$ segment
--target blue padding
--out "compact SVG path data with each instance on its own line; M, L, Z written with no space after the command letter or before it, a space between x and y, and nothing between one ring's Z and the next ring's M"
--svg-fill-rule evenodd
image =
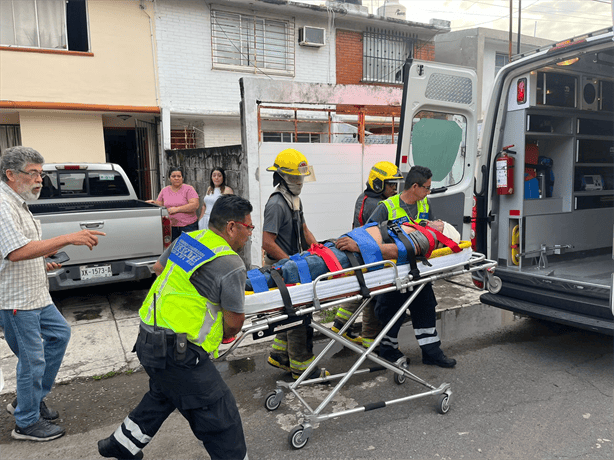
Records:
M367 227L358 227L345 234L356 242L360 249L363 260L366 264L382 261L383 257L380 249L377 243L369 233L364 229Z
M254 293L265 292L269 290L265 276L261 273L259 269L253 269L248 271L247 272L247 277L251 282Z
M290 255L290 259L296 263L301 284L307 284L312 282L312 280L308 264L306 260L299 254L295 254L291 256Z
M401 240L397 236L392 229L388 229L389 234L397 246L398 250L397 265L401 265L409 263L407 256L407 249ZM415 246L413 242L406 233L406 235L408 240L414 249L415 254Z
M396 235L393 231L389 229L388 232L391 237L397 246L398 250L397 263L397 265L402 265L407 263L407 251L405 246Z

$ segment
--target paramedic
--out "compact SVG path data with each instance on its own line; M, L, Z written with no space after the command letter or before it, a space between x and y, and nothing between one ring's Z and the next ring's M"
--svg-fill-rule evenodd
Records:
M1 161L0 204L0 322L4 328L4 334L9 347L18 358L16 373L17 398L7 405L7 410L14 415L16 425L10 436L17 440L48 441L61 437L66 431L51 421L59 418L58 412L46 406L45 399L53 385L71 336L70 326L56 307L49 292L47 271L62 267L56 263L45 263L44 257L52 255L65 246L70 245L87 246L90 250L98 244L98 236L104 236L103 231L85 230L42 240L40 221L34 218L26 201L38 199L46 173L42 169L44 159L39 152L29 147L16 146L4 150Z
M382 161L375 164L370 170L365 190L358 198L356 202L352 228L361 227L366 223L380 201L387 199L397 193L397 181L404 179L397 166L387 161ZM346 339L356 343L361 343L366 349L371 345L381 329L373 310L375 302L370 302L363 311L362 322L362 334L358 335L350 330L343 334ZM361 300L340 306L332 327L332 332L338 332L360 305Z
M209 357L210 352L216 357L222 339L237 334L243 326L246 270L243 262L236 252L244 246L253 229L251 218L252 206L247 200L235 195L222 195L212 208L208 229L184 233L162 255L153 268L158 275L139 312L141 321L135 350L140 361L150 378L148 391L140 402L111 436L98 442L98 449L101 456L127 459L142 458L142 450L150 441L170 414L176 409L187 419L194 434L203 444L212 459L247 459L247 451L241 419L234 397Z
M295 149L285 149L277 155L273 165L266 170L273 173L273 184L276 188L268 200L264 208L262 247L265 252L265 264L271 265L281 259L287 258L291 255L304 251L317 242L304 220L302 203L299 197L304 183L316 180L313 171L304 155ZM314 359L313 348L313 329L306 325L276 335L268 361L269 365L291 372L295 380L304 372ZM320 375L320 369L314 369L312 376Z
M409 221L409 217L418 222L434 218L427 196L430 192L432 172L427 167L415 166L410 169L407 175L403 192L380 203L370 217L369 222L393 222L399 224ZM427 283L409 307L415 334L422 351L422 360L424 364L435 365L442 367L452 367L456 366L456 360L446 357L440 347L441 343L436 330L436 317L435 308L437 304L431 283ZM375 308L375 314L381 324L387 324L398 310L401 304L411 296L412 292L403 293L395 291L378 296ZM409 363L398 347L398 333L403 321L402 316L383 338L380 345L379 356L387 360L398 364Z

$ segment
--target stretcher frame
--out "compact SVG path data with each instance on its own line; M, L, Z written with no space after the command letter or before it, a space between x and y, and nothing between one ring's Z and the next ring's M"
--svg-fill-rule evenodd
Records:
M241 334L224 354L220 355L220 359L232 353L247 335L252 334L255 339L266 336L265 331L271 331L276 324L285 323L284 331L305 323L304 319L310 318L312 313L356 300L364 300L338 333L313 321L308 323L312 328L331 340L298 379L292 382L276 381L277 388L266 396L264 405L267 410L274 411L279 408L283 400L285 391L293 393L309 413L303 417L303 422L292 429L287 439L293 449L301 449L306 445L313 432L315 424L334 418L381 408L428 396L437 396L437 412L444 414L448 412L452 398L451 384L443 383L438 387L433 386L410 372L407 368L380 358L373 352L387 333L404 314L410 304L428 283L441 279L446 279L476 271L484 271L487 281L492 278L497 262L486 259L484 255L473 252L468 260L430 271L416 280L409 274L399 277L397 265L392 261L386 260L349 268L321 275L313 281L313 301L309 304L299 306L292 315L282 311L276 311L269 314L260 314L253 318L251 324L244 326ZM322 413L327 406L353 375L386 370L391 370L394 374L394 382L400 385L409 379L427 388L424 392L386 401L373 402L359 407L337 412ZM405 292L412 291L412 295L400 306L394 316L383 328L369 348L365 348L343 337L344 333L350 328L366 306L378 295L395 291ZM317 284L334 276L344 275L357 270L379 267L393 267L395 275L391 285L370 290L371 297L365 299L361 294L352 295L341 298L323 301L317 297ZM325 376L323 368L319 378L306 379L337 342L360 355L356 361L347 372ZM301 386L332 382L339 380L315 410L297 391ZM375 367L358 369L368 359L376 363Z

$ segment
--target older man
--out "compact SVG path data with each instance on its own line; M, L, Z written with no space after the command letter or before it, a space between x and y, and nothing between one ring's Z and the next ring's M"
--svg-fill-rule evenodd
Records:
M0 323L4 326L6 342L18 359L16 375L18 397L6 407L15 417L16 425L11 435L15 439L23 440L46 441L56 439L65 433L63 428L50 422L59 417L58 412L47 407L44 399L50 391L62 361L70 336L70 327L53 303L49 293L46 271L59 268L59 264L45 262L45 257L54 254L63 247L69 245L86 245L91 249L98 244L97 235L105 235L101 232L85 230L42 240L40 222L33 217L26 204L26 200L36 200L40 193L45 174L42 169L44 159L39 152L31 148L18 146L5 150L0 161L0 255Z

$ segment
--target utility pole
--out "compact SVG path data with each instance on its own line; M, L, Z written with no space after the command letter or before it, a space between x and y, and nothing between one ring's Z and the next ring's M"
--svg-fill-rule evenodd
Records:
M518 5L519 3L518 10L518 26L517 45L517 54L520 54L521 38L521 0L518 0Z
M510 7L509 16L509 62L511 62L512 58L512 39L513 17L513 0L509 0L509 9Z

